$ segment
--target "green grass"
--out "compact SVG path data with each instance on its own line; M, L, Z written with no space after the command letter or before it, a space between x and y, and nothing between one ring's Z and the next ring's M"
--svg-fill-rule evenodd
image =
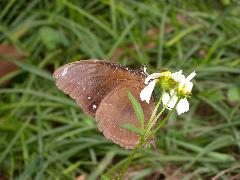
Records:
M159 132L157 138L157 150L145 150L138 153L131 166L130 171L139 173L134 179L140 179L161 171L168 178L177 176L181 179L208 179L219 174L220 178L225 180L240 174L240 108L240 4L238 0L174 1L160 1L150 0L140 1L94 0L90 1L64 0L42 0L23 1L11 0L0 2L0 43L9 43L28 55L23 63L17 63L20 70L7 75L12 78L11 83L0 88L0 179L4 177L21 180L30 179L71 179L80 175L85 175L90 179L94 179L102 174L115 172L126 159L129 152L105 139L97 129L95 121L83 114L79 107L72 100L57 89L51 77L53 70L61 65L75 60L95 58L102 59L113 59L119 63L136 68L146 63L152 73L166 67L174 71L182 69L187 74L196 69L197 74L192 98L190 111L179 117L172 117L167 127ZM119 55L115 54L120 47L122 51Z

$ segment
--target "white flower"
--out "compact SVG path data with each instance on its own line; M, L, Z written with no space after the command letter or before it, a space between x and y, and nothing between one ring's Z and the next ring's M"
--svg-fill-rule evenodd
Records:
M159 80L160 77L164 76L167 77L165 76L170 76L172 72L166 71L162 73L154 73L148 76L145 80L145 84L147 84L147 86L141 91L140 96L140 97L142 101L146 101L148 103L150 102L151 96L153 91L156 84Z
M155 79L153 80L141 91L140 95L141 101L146 101L148 103L150 102L151 96L156 83L157 83L157 81L159 80Z
M140 95L141 101L146 101L148 103L150 102L151 96L155 86L158 81L160 81L157 79L163 75L160 73L154 73L150 75L145 79L145 84L147 84L147 86L141 91Z
M181 99L177 105L176 109L178 114L179 115L188 111L189 109L189 103L187 99L185 98L183 99Z
M189 109L189 103L187 99L185 98L181 99L178 103L177 106L176 104L177 102L178 98L175 94L177 93L182 95L186 95L190 94L192 90L193 84L193 83L189 81L196 75L195 71L193 72L186 78L185 77L182 73L182 71L180 71L172 74L172 78L177 82L179 82L179 84L176 90L171 90L169 94L165 92L164 92L162 100L162 103L169 109L173 109L174 107L176 105L176 108L178 115L188 111Z
M173 109L177 102L178 98L174 93L173 89L171 92L170 90L170 96L168 93L164 92L162 99L162 103L169 109ZM181 114L188 111L189 109L189 104L186 98L182 99L181 99L178 103L176 107L176 109L179 116Z
M157 79L162 76L162 73L154 73L150 75L145 79L145 84L148 84L150 80L155 79Z
M182 74L182 70L179 71L175 73L172 73L171 76L171 78L177 82L181 82L181 81L185 80L185 76Z
M196 72L195 71L191 73L186 79L186 81L190 81L192 79L196 76Z
M192 90L193 84L193 83L189 81L196 75L195 71L193 72L186 78L185 77L180 81L178 82L180 82L177 88L177 91L182 94L185 95L190 94Z
M165 80L168 84L168 78L170 78L174 80L174 81L178 83L176 89L170 89L176 87L171 87L171 86L164 89L165 90L170 90L170 95L168 93L164 92L162 99L162 103L169 109L173 108L177 102L179 95L183 95L183 97L185 97L190 94L193 86L193 83L189 81L196 75L195 71L190 74L187 78L182 74L182 70L179 71L175 73L172 73L168 71L165 71L161 73L154 73L148 76L145 80L146 87L141 91L140 96L141 100L146 102L149 103L151 98L152 93L156 84L161 78L162 76L163 83ZM189 104L186 98L182 98L179 102L176 107L177 112L179 115L189 110ZM172 97L170 102L169 103L170 97L171 95Z
M171 99L170 94L172 96L174 93L174 91L171 91L169 96L169 93L163 92L164 93L162 97L162 102L166 107L166 108L171 110L175 105L177 101L178 97L177 99L177 96L174 95L171 100L170 102L170 97Z

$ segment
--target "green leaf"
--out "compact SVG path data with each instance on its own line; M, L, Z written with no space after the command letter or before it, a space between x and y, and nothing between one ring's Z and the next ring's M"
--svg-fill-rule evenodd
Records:
M124 123L126 124L122 124L121 127L125 129L129 129L128 130L136 133L140 135L141 136L144 134L143 129L142 131L139 127L138 129L135 125L128 123Z
M143 111L140 104L133 95L132 95L129 91L128 96L131 102L134 109L135 113L137 117L140 122L142 130L143 128L144 130L144 116Z
M236 87L232 87L228 89L227 94L228 99L230 102L234 102L240 100L240 98L239 89Z

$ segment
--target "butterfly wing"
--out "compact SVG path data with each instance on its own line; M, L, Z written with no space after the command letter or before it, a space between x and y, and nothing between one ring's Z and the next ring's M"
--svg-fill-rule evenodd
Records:
M122 127L123 124L132 124L139 128L140 127L140 123L135 114L134 110L130 101L128 97L128 92L131 92L142 106L143 111L145 119L145 126L150 117L155 104L152 100L149 105L145 102L140 101L139 95L141 91L144 87L144 84L134 80L130 80L125 82L118 86L114 89L103 99L98 108L95 117L99 128L103 133L105 137L111 140L115 143L127 149L133 149L139 141L139 137L136 133L123 128Z
M134 80L142 82L145 77L145 75L136 71L127 68L118 64L104 61L96 60L83 60L67 64L59 68L54 72L53 76L56 82L57 87L65 93L72 97L87 115L95 116L96 111L100 103L104 97L116 87L123 82L130 80Z
M130 91L138 100L141 104L147 121L150 116L154 106L154 101L151 100L150 104L140 101L139 97L141 90L145 87L144 82L146 75L140 71L135 71L115 63L97 60L82 60L73 63L67 64L59 68L54 72L53 76L56 82L57 87L65 93L69 95L73 98L86 114L95 117L100 130L102 130L105 137L126 148L133 148L137 143L139 139L137 134L125 129L121 128L121 125L125 123L131 123L139 128L140 124L136 117L130 101L129 100L127 94Z

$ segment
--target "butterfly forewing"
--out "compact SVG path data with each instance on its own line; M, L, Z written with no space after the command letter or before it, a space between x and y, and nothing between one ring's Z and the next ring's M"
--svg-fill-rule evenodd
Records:
M91 60L83 60L73 63L67 64L57 69L54 74L54 78L56 79L56 84L60 90L68 94L78 103L85 113L89 115L94 116L98 106L102 99L104 97L113 89L124 81L135 79L140 80L139 77L134 76L131 72L125 69L117 64L103 61Z

